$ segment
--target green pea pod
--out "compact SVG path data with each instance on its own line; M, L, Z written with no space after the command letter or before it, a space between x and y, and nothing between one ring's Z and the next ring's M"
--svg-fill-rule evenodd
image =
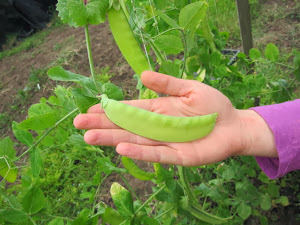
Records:
M155 177L155 173L153 173L147 172L141 169L135 164L133 160L127 157L122 157L122 162L124 166L128 171L131 175L140 180L151 180Z
M219 224L228 223L228 218L221 218L210 214L204 211L198 207L192 204L190 204L185 207L183 207L184 209L185 210L192 214L193 216L202 221L207 222L213 224Z
M138 135L155 140L166 142L187 142L199 139L208 135L213 130L216 123L217 113L202 116L190 117L177 117L164 115L152 112L139 108L134 107L108 98L106 95L101 95L102 99L101 104L107 116L113 123L122 128Z
M148 70L152 70L152 69L145 55L136 39L124 12L123 6L118 11L112 7L108 12L108 19L111 31L118 46L124 57L137 75L141 76L142 71Z

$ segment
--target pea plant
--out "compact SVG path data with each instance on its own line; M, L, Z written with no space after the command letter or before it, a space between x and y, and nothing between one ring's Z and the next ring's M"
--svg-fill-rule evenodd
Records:
M228 96L236 108L244 109L261 104L268 104L291 100L293 86L300 78L300 53L296 50L289 55L294 60L292 66L279 62L280 50L273 44L267 45L263 53L257 49L251 49L249 57L243 54L225 55L224 51L229 34L210 27L209 19L209 6L206 1L191 1L179 0L169 1L147 0L132 1L114 0L59 0L57 6L58 14L62 21L74 27L84 27L91 76L76 74L58 66L51 68L47 74L52 80L73 83L72 87L57 85L52 96L43 99L29 108L27 119L19 123L13 122L12 128L18 144L7 137L0 141L0 174L2 178L0 185L0 224L46 224L55 225L70 224L74 225L111 224L239 224L251 218L259 220L261 224L268 224L267 212L276 207L285 207L294 203L280 193L280 187L285 187L283 182L271 181L260 171L253 157L235 157L214 165L194 167L167 166L156 163L152 164L148 171L142 169L130 158L114 156L106 147L88 146L83 139L83 132L75 129L71 123L77 113L85 113L90 106L99 103L99 96L102 96L102 104L108 116L120 126L133 131L139 126L146 126L142 135L163 141L171 136L163 136L163 131L152 132L165 120L171 120L160 115L155 115L152 128L146 121L139 124L128 122L133 112L142 121L148 112L140 111L118 102L126 96L121 88L109 82L105 83L100 82L95 73L89 29L89 25L97 25L106 21L106 15L114 38L124 57L135 73L133 77L137 80L138 98L147 99L160 97L157 93L144 87L139 78L143 70L152 70L183 79L191 79L203 82L216 88ZM216 115L212 114L205 118L185 118L195 120L196 126L187 137L177 132L186 131L180 126L169 141L189 141L185 138L199 138L209 133L213 127ZM128 174L151 185L153 193L146 197L137 195L134 188L124 176ZM294 74L295 78L274 80L265 74L266 66L283 70ZM103 185L110 176L118 176L124 185L114 181L110 188L111 203L101 201ZM17 157L15 148L16 145L25 146ZM119 114L124 112L129 117L125 120L120 120ZM298 191L295 185L294 192Z

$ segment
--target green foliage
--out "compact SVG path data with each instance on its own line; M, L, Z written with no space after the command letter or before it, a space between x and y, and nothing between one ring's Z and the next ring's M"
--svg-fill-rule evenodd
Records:
M95 79L71 72L59 67L53 67L48 72L48 76L55 81L73 82L73 86L67 88L57 85L52 96L43 99L29 108L27 119L19 123L13 122L12 126L16 141L6 137L0 140L0 175L5 178L0 182L0 223L5 225L12 224L41 224L60 225L65 224L96 225L99 219L108 224L204 224L208 222L215 224L243 224L245 220L255 218L265 225L271 218L265 216L271 214L274 207L285 207L295 204L281 190L288 185L292 193L299 193L298 176L288 176L281 180L271 181L259 168L253 157L235 157L213 165L185 168L153 164L155 173L139 168L131 159L122 158L124 168L120 166L120 158L115 157L110 148L101 148L87 145L84 141L83 133L74 128L72 122L76 112L85 113L89 107L97 103L99 91L116 100L124 100L123 90L108 81L111 76L105 68ZM268 44L264 50L251 49L249 57L241 53L233 59L220 52L226 45L229 36L215 28L211 29L212 4L207 5L206 1L189 1L185 0L165 1L154 0L150 6L148 0L134 1L128 5L131 28L138 33L137 40L145 45L151 66L163 73L184 79L194 79L215 87L229 97L235 107L241 109L252 108L259 99L261 105L291 100L296 78L300 81L300 51L293 51L290 55L293 61L292 66L283 60L279 49L273 44ZM109 5L115 9L120 8L120 1L81 0L60 0L57 6L61 19L74 27L103 23ZM151 184L153 193L139 198L129 183L124 177L124 173ZM107 177L120 178L126 185L113 181L110 191L114 206L102 202L107 193L102 187ZM145 88L137 75L140 98L149 99L158 97L157 93ZM16 157L15 146L22 145L25 150ZM18 180L13 186L6 186L5 181L13 183ZM294 74L295 79L287 77L286 73ZM283 76L273 77L276 72ZM130 52L133 62L135 54ZM253 0L252 6L258 4ZM26 159L21 161L25 155Z
M91 0L87 1L83 0L59 0L57 4L57 9L59 13L59 17L61 18L64 23L68 23L71 26L77 27L91 24L92 25L97 25L104 22L105 21L105 17L108 6L108 0Z

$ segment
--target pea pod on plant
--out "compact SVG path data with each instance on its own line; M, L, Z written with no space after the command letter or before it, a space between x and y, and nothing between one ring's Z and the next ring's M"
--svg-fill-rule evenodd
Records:
M109 9L108 14L108 19L111 31L118 46L124 57L136 74L140 76L143 71L152 69L146 57L134 35L124 11L124 6L119 8L121 9L117 10L113 7Z
M133 160L127 157L122 157L122 162L124 166L128 171L131 175L140 180L150 180L154 178L155 177L155 173L153 173L147 172L141 169L135 164Z
M207 115L191 117L179 117L164 115L152 112L139 108L134 107L121 102L110 99L105 95L102 95L101 105L104 110L107 117L115 124L124 129L141 136L155 140L166 142L188 142L202 138L208 135L214 128L216 121L217 113Z

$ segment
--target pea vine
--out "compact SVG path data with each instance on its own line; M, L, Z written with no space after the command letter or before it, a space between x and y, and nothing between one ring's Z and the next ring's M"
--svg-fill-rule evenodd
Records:
M252 49L248 57L242 53L225 51L228 34L210 26L209 5L206 1L168 1L146 0L139 1L107 0L59 0L57 6L58 14L62 21L76 28L85 30L87 49L91 76L85 76L68 71L60 66L55 66L48 71L48 76L53 80L61 82L73 82L72 88L57 85L52 96L40 99L40 103L32 105L28 111L28 118L20 123L14 122L12 127L15 137L24 148L17 157L14 143L9 137L0 140L0 175L3 179L0 183L0 224L42 224L59 225L63 224L82 225L111 224L197 224L201 223L222 224L241 224L252 215L258 218L262 224L267 224L268 220L264 213L274 207L281 206L285 207L292 204L288 198L280 193L280 187L284 187L285 178L280 181L270 181L261 171L252 157L242 157L229 159L219 164L189 168L151 164L152 171L144 171L132 159L116 157L102 147L88 146L83 139L83 132L74 129L72 123L75 113L85 113L89 107L99 102L98 95L103 94L117 101L125 99L123 90L110 82L102 83L96 76L92 54L92 46L88 25L97 25L106 21L106 15L114 37L123 55L136 74L139 97L144 99L157 98L158 94L144 87L140 80L141 72L149 69L183 79L191 79L211 85L227 95L237 109L245 109L258 105L277 103L290 100L292 90L296 82L300 81L300 51L292 51L293 65L287 65L279 61L280 55L278 47L269 43L264 50ZM140 198L128 180L128 175L145 182L150 182L153 193ZM110 190L112 205L101 201L103 184L113 175L119 177L124 184L112 183ZM295 78L274 80L264 73L266 65L284 70L293 74ZM52 187L56 192L57 198L46 189ZM65 214L60 213L62 206L69 211ZM70 194L72 201L66 199Z

